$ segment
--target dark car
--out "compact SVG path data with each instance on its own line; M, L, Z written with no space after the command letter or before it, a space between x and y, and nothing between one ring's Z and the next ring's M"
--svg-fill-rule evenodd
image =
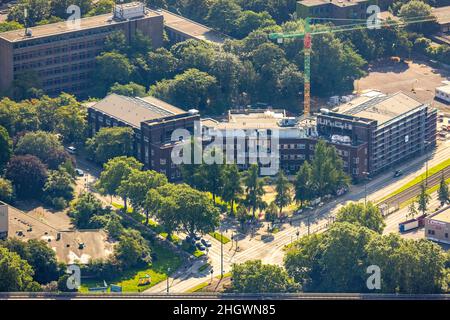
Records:
M195 239L190 237L191 236L186 236L186 240L185 238L186 243L193 245L197 244L196 243L196 240Z
M197 241L201 239L201 236L198 234L194 234L194 239Z
M200 243L196 243L196 245L197 249L201 251L205 251L206 249L206 247L202 244Z
M211 247L211 245L212 245L210 241L206 239L201 239L201 243L205 246L207 247Z
M402 175L404 173L400 170L397 170L396 172L395 170L394 177L398 177Z

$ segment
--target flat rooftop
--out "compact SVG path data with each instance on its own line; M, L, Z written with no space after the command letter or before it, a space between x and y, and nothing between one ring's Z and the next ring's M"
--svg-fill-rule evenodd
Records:
M164 23L166 27L170 28L199 40L209 41L215 43L223 43L227 36L216 31L201 24L166 10L162 9L152 10L153 13L157 14L162 15L164 19Z
M80 28L75 29L71 24L65 21L37 26L30 28L32 32L32 36L25 36L25 29L21 29L0 33L0 37L10 42L15 42L33 39L74 32L111 25L118 24L126 22L126 20L117 20L113 19L113 13L106 14L83 18L80 21ZM137 19L143 19L149 17L154 17L158 16L156 13L150 10L146 10L146 15Z
M437 23L442 25L445 24L450 24L450 6L443 6L445 7L434 8L432 9L432 13L435 17L436 16Z
M450 94L450 84L442 86L436 88L436 90L438 90L444 93L449 94Z
M440 222L450 223L450 207L447 208L442 210L442 211L435 214L429 217L429 219L433 220L442 221Z
M126 123L136 128L140 128L141 122L158 119L162 119L170 116L187 113L187 112L154 97L135 98L123 96L115 94L110 94L100 101L88 107L101 112Z
M401 92L396 93L388 96L369 97L361 96L342 106L338 107L338 113L341 113L353 116L377 121L379 126L403 114L422 106L422 103Z

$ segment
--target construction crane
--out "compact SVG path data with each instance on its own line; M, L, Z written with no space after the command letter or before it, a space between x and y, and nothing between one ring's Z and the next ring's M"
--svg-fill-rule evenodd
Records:
M429 16L410 18L406 20L401 19L396 21L392 20L382 20L377 17L374 21L376 23L372 24L368 23L368 19L345 19L323 18L312 18L308 17L304 19L304 32L270 33L268 38L272 40L277 40L278 43L282 43L284 39L288 39L303 38L304 58L304 116L306 117L310 115L311 101L311 96L310 92L311 88L310 81L311 50L312 46L312 36L322 34L342 32L367 29L379 29L389 27L403 27L411 24L435 21L435 18ZM347 22L350 24L336 25L325 24L319 25L315 25L311 30L311 20L328 22L332 21Z

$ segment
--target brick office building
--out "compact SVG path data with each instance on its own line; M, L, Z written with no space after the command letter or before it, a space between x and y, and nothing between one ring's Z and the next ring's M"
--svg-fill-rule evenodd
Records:
M115 5L114 14L105 14L81 19L79 28L75 29L70 23L62 22L38 26L28 29L22 29L0 33L0 92L7 92L18 75L31 71L36 73L40 80L44 91L50 95L59 95L62 91L77 94L81 94L89 88L89 82L95 63L95 57L102 51L106 36L115 31L123 31L128 39L138 30L151 39L153 47L160 47L163 43L163 16L145 8L144 4L137 2Z
M151 96L142 98L137 98L127 97L115 94L111 94L100 101L88 107L88 115L90 135L92 136L103 127L126 126L131 127L134 131L134 136L133 153L136 158L143 163L145 167L165 174L171 180L175 180L180 179L181 175L178 167L171 162L171 152L174 146L178 141L172 142L171 139L172 132L176 129L185 129L194 134L194 122L200 120L200 116L196 110L185 111Z
M209 120L203 120L202 127L221 131L225 141L225 136L234 130L265 130L269 132L276 129L279 133L279 164L282 169L291 173L296 172L304 160L311 160L314 155L315 144L320 139L335 147L344 164L344 170L357 181L368 174L375 175L399 163L424 152L426 148L433 148L436 142L436 132L437 110L431 108L402 93L387 96L382 94L363 96L357 98L331 111L323 108L316 116L308 118L288 118L282 111L272 110L251 110L230 112L226 121L220 122Z

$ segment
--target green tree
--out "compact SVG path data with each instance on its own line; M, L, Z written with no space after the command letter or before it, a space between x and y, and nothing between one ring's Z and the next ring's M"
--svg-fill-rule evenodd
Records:
M252 210L253 218L255 218L256 209L258 209L263 201L262 198L265 193L263 179L258 178L258 174L259 169L256 164L252 164L249 169L245 174L244 178L245 198L245 202L250 209Z
M12 152L12 141L10 138L8 131L2 126L0 126L0 170L4 167L9 160L11 156Z
M109 88L116 82L121 83L129 83L131 79L134 72L134 67L128 58L123 54L116 52L105 52L100 55L96 57L96 65L94 75L95 92L98 94L106 93ZM115 72L111 72L112 69Z
M145 224L147 225L149 220L149 210L146 209L146 198L149 190L157 188L168 183L166 176L151 170L143 171L133 169L127 177L127 178L121 181L117 193L129 199L134 211L137 212L140 210L144 210L146 215L146 220Z
M206 193L196 190L185 184L176 185L172 184L167 184L155 190L151 189L148 195L148 199L149 207L153 208L159 221L160 221L171 237L172 231L181 230L191 236L197 233L205 234L213 231L218 226L220 213L208 197Z
M158 81L162 79L168 79L175 75L175 73L178 69L179 61L171 52L164 48L159 48L155 50L148 53L147 56L146 61L149 68L148 73L148 78L147 80L149 84Z
M78 103L63 106L57 109L56 114L56 118L58 121L55 127L55 131L62 135L65 142L68 143L80 143L84 142L86 134L87 126L87 111L85 107Z
M12 183L8 180L0 177L0 201L6 202L9 203L13 201L14 197L14 192Z
M145 87L139 84L132 82L131 82L127 84L120 84L116 82L110 89L110 90L108 94L114 93L125 96L136 97L142 97L146 96L146 91Z
M450 202L449 192L447 183L446 183L444 175L442 174L438 191L438 199L440 200L441 204L444 204Z
M31 266L16 253L10 252L7 248L0 247L0 292L9 292L32 291L39 291L39 285L33 281L34 272Z
M25 27L21 24L15 21L10 21L8 22L4 22L0 23L0 32L3 32L15 30L24 28Z
M124 55L128 53L130 49L127 39L124 32L122 31L115 31L111 33L106 36L104 46L104 52L113 52L113 51Z
M151 250L147 242L137 230L128 229L119 239L119 241L115 249L115 253L116 257L122 264L124 268L131 268L143 263L147 264L151 263Z
M87 16L92 16L110 13L114 10L113 9L115 2L114 0L98 0L100 1L96 2L92 9L88 12Z
M397 16L401 17L404 21L413 20L431 18L433 17L432 12L432 7L424 2L420 0L411 0L401 6ZM426 31L426 28L429 28L429 23L416 23L407 27L412 31L421 32Z
M47 176L47 171L45 166L37 157L30 155L24 155L22 156L16 156L12 157L6 169L5 177L11 181L14 187L15 194L20 198L24 199L38 197L41 195Z
M122 182L128 179L133 170L140 170L143 165L133 157L120 156L109 160L108 162L104 164L103 169L97 182L97 186L103 194L114 196L122 196L124 203L124 211L127 212L127 193L119 194L119 191L125 191L120 188Z
M150 94L161 99L184 108L188 109L192 108L207 112L215 112L212 106L212 102L216 96L217 90L217 82L216 78L204 72L202 72L196 69L187 69L184 73L176 75L174 79L168 80L163 80L150 87Z
M48 165L50 169L55 169L68 159L68 155L64 152L64 149L56 134L41 131L37 131L35 132L29 132L22 136L18 142L15 149L15 154L20 155L32 155L38 158L44 163Z
M346 205L339 210L336 217L336 222L347 222L360 225L381 234L385 226L384 219L378 207L371 202L367 202L367 204L361 203L353 203L353 202Z
M93 3L91 0L51 0L50 3L50 11L52 16L55 16L60 18L65 19L70 15L67 11L67 10L70 5L76 5L80 8L80 12L83 17L85 15L92 9Z
M44 198L47 203L53 206L57 209L62 209L66 207L68 202L73 199L74 195L74 180L70 174L63 168L58 169L60 170L50 171L46 182L43 189L44 194Z
M276 194L274 202L278 207L280 211L279 210L280 217L282 214L282 209L292 203L291 186L288 179L284 174L282 170L280 170L277 176L275 188Z
M207 20L212 27L217 29L226 34L232 34L236 29L237 17L239 17L242 11L241 7L237 4L235 0L217 0L211 6L208 13Z
M426 192L426 188L424 184L421 184L420 188L420 192L417 198L418 208L418 210L422 212L423 215L425 215L428 207L429 202L431 198L429 194Z
M6 241L1 245L5 247L10 251L16 253L31 266L34 271L33 279L40 284L47 284L58 279L59 271L58 263L56 257L55 251L49 247L45 241L32 239L26 242L13 238Z
M414 200L408 207L407 219L409 218L414 219L414 218L418 213L417 209L415 205L416 202Z
M27 25L29 27L36 25L36 23L42 20L50 17L50 2L46 0L20 0L18 4L12 8L8 14L8 21L14 21L18 22L23 25ZM26 9L28 14L26 18L24 12L24 11Z
M375 237L366 245L367 257L366 265L376 265L380 267L381 273L381 292L386 293L420 294L441 293L445 275L445 263L446 259L445 254L438 245L424 239L415 240L402 238L397 234L392 233L388 235Z
M240 13L235 22L236 26L232 33L232 35L238 38L242 38L246 36L251 32L257 29L268 27L276 25L276 23L268 13L264 11L260 12L256 12L249 10L245 10Z
M313 194L313 187L314 183L313 182L312 170L311 166L307 160L301 166L296 176L295 185L295 200L300 203L301 208L305 201L312 200Z
M232 272L232 279L231 291L238 293L285 293L297 291L299 288L282 267L276 265L264 264L259 260L253 260L238 264L233 264L231 274Z
M294 278L296 282L303 286L304 291L323 292L363 292L367 290L366 283L366 269L368 265L364 264L366 254L365 247L372 238L378 234L362 226L345 222L341 223L334 223L330 229L325 233L303 237L290 248L285 257L285 267L289 275Z
M275 220L279 215L279 209L275 202L273 201L272 201L267 208L265 212L265 219L273 224Z
M102 128L91 138L86 141L87 149L90 156L98 163L104 163L110 159L118 156L127 155L127 156L132 154L131 145L132 147L134 131L128 127L109 127L107 128Z
M223 180L224 180L222 195L222 199L230 204L230 214L234 216L234 207L237 200L239 199L243 192L241 181L241 177L238 168L236 164L225 165Z
M101 202L91 193L83 193L72 203L68 214L72 219L77 228L82 229L91 228L92 218L96 216L101 216L106 214L109 210L103 208Z

